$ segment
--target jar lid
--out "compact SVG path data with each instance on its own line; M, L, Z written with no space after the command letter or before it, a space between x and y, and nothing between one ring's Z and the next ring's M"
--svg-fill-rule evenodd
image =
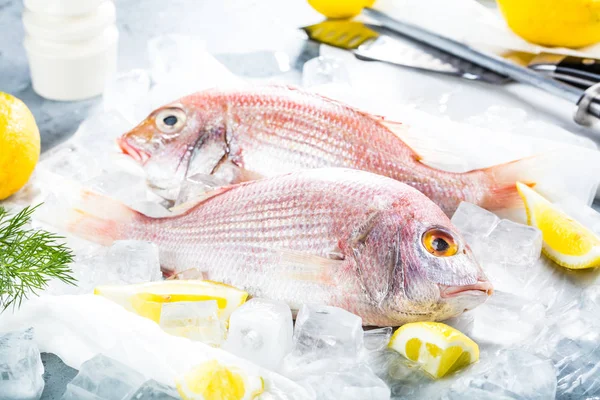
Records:
M110 1L104 1L97 9L90 13L81 16L61 17L44 14L39 14L26 9L23 13L23 22L26 33L30 36L46 40L63 41L80 41L87 40L101 33L107 26L114 25L116 21L116 12L114 3Z
M24 0L24 4L26 8L34 12L57 16L76 16L90 13L97 9L105 0Z

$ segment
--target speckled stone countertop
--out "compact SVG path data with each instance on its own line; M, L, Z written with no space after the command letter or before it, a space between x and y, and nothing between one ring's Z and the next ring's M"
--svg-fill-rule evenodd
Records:
M119 70L125 71L134 68L146 68L149 64L146 53L146 40L162 33L175 33L198 36L207 40L207 49L214 53L231 53L256 50L258 41L265 39L269 41L269 46L277 46L278 30L284 27L299 26L314 12L307 8L303 0L281 2L276 0L252 1L225 0L217 2L206 0L171 0L167 2L160 0L119 0L117 4L118 24L120 33L119 56ZM0 0L0 90L18 96L30 107L39 125L42 139L42 151L46 150L64 141L74 133L91 108L100 104L101 97L79 102L61 102L45 100L36 94L31 87L27 58L22 44L24 34L21 22L22 0ZM44 353L42 357L46 371L45 375L46 385L42 400L59 400L66 385L75 375L77 371L65 365L55 355ZM245 68L257 69L256 65L231 65L237 70ZM594 205L600 211L600 202Z

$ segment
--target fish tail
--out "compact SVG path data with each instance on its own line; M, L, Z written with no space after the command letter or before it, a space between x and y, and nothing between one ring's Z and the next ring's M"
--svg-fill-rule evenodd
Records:
M50 204L45 205L38 216L42 221L51 225L60 230L103 245L109 245L116 240L132 238L134 224L143 223L143 219L149 218L130 208L116 200L103 195L86 190L79 190L69 196L68 203L50 200Z
M516 188L516 182L520 182L536 189L538 191L554 201L568 197L575 197L581 201L590 204L594 200L600 177L592 172L600 170L600 157L593 155L583 149L578 155L555 152L551 152L522 159L480 170L488 179L489 184L487 192L479 205L490 210L497 210L509 208L522 208L523 204Z

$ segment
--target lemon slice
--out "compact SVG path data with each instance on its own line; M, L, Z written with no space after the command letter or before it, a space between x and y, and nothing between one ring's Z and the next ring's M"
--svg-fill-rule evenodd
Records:
M248 293L228 285L216 282L197 280L170 280L128 285L120 285L100 286L94 289L94 293L105 297L140 315L160 323L160 316L163 303L184 301L188 302L213 300L217 302L220 319L227 321L232 312L247 300Z
M390 340L389 347L395 350L407 358L420 364L422 369L435 378L440 378L477 361L479 357L479 347L475 342L459 331L445 324L434 322L417 322L403 325L394 334Z
M543 240L542 250L545 255L561 266L572 269L580 269L596 267L600 266L600 238L579 222L570 217L556 206L525 184L517 183L517 189L524 202L527 215L527 221L529 225L536 227L542 232Z
M210 360L194 368L188 372L180 379L176 379L176 386L183 400L251 400L264 392L264 380L259 376L248 376L241 370L237 368L224 366L215 360Z

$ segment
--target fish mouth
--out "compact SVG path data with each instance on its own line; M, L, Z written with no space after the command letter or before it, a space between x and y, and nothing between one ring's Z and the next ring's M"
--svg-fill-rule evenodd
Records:
M479 296L485 295L486 296L491 296L493 293L493 287L491 283L486 281L479 281L476 283L471 285L453 286L440 285L440 293L442 298L450 298L464 295Z
M142 165L143 165L149 160L150 156L147 152L137 149L130 145L124 137L117 138L117 143L123 153L128 155L136 161Z

